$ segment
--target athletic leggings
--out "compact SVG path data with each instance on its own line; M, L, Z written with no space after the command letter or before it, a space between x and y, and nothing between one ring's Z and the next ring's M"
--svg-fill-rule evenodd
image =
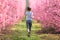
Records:
M32 20L26 20L26 25L28 30L29 29L31 31L32 24Z

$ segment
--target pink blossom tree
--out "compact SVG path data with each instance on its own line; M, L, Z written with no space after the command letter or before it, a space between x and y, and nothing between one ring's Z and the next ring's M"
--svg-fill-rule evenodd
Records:
M6 27L10 27L15 24L18 20L22 19L23 15L24 17L25 7L26 6L25 2L26 4L25 0L0 0L0 29L5 29Z
M60 31L60 0L29 0L29 4L32 9L33 15L34 13L34 18L35 20L39 20L43 27L53 27L57 30L55 31Z

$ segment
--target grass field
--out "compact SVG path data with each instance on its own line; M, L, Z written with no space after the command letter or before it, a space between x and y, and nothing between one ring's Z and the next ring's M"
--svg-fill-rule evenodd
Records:
M41 25L35 21L33 21L32 32L31 33L31 37L27 37L27 34L26 25L25 21L21 22L23 21L19 21L19 23L16 23L14 26L14 28L12 28L12 32L11 33L3 34L5 35L0 35L0 40L60 40L60 38L59 34L39 34L41 35L36 34L36 31L41 30Z

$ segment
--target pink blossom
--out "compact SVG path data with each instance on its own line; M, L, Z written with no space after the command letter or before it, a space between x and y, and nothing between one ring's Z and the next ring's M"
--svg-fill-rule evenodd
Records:
M35 21L36 20L40 20L40 24L41 23L43 27L51 27L53 24L53 27L57 27L55 28L60 31L59 28L60 30L60 0L29 0L29 4L32 9L34 16Z
M4 27L13 25L18 21L24 16L25 8L26 4L25 0L0 0L0 28L4 28Z

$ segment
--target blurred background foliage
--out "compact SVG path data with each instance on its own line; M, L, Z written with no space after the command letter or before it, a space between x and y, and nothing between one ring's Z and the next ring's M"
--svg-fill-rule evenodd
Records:
M10 32L8 31L5 32L4 30L3 34L0 34L0 40L60 40L60 34L45 34L46 31L46 33L49 32L47 33L51 32L49 30L53 29L52 28L44 30L44 28L42 31L42 26L39 22L38 24L38 21L34 20L32 22L32 28L31 37L27 37L27 31L26 26L25 15L24 18L22 20L18 21L19 22L15 24L13 28L12 28ZM27 3L26 8L28 5L28 0L26 0Z

